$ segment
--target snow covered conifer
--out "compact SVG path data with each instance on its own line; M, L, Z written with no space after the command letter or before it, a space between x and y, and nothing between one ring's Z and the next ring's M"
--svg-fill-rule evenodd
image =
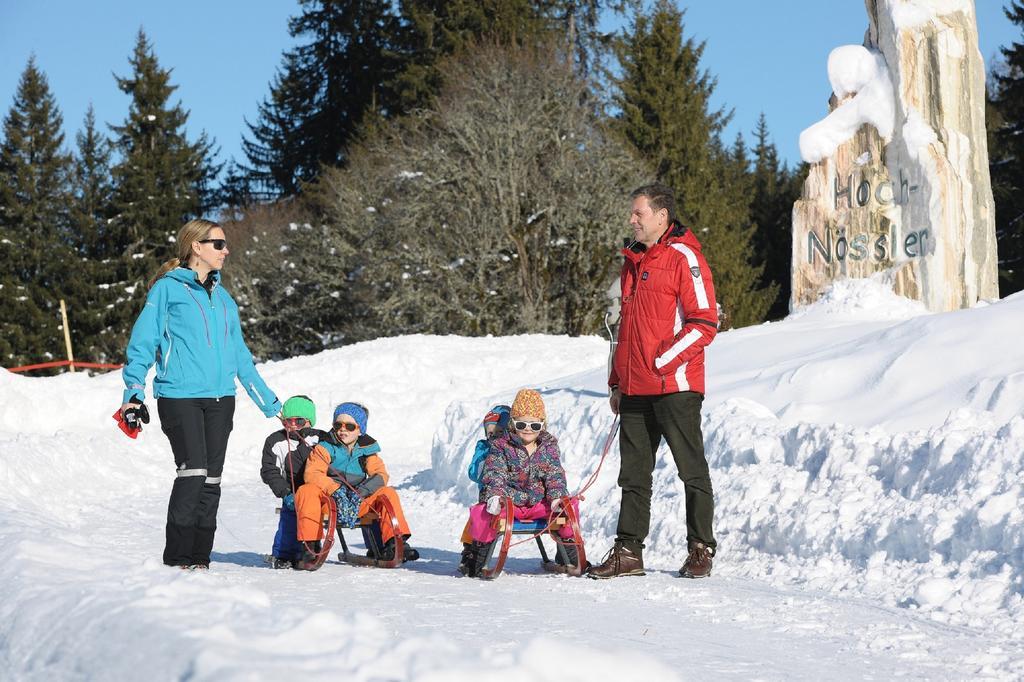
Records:
M83 127L76 135L77 153L74 158L72 182L74 197L71 205L70 218L76 238L79 254L92 258L102 258L114 255L110 250L111 245L104 240L107 220L112 217L111 210L113 187L110 177L111 147L109 139L97 130L94 109L90 103L83 123Z
M97 362L119 361L124 346L113 338L107 326L109 314L107 305L117 298L117 291L103 285L113 278L120 254L113 251L113 241L108 239L108 226L113 216L111 168L112 147L109 139L97 129L94 111L91 104L85 116L82 129L76 134L77 151L74 157L72 172L72 195L69 217L73 239L72 245L77 263L72 272L73 280L68 291L72 341L78 357Z
M67 212L70 158L63 148L62 117L45 75L37 66L34 57L30 57L21 77L12 105L3 122L3 139L0 145L0 262L3 266L0 276L0 353L8 366L50 359L47 353L59 354L63 348L58 311L61 288L66 277L65 264L70 258Z
M253 139L243 139L243 148L248 158L250 178L263 195L270 198L292 196L299 193L302 185L318 177L322 168L344 164L348 146L367 116L387 116L393 113L392 103L383 85L397 73L401 61L390 47L398 30L397 20L387 0L300 0L301 13L289 20L289 33L293 38L309 40L285 52L269 96L259 106L259 117L256 123L247 123Z

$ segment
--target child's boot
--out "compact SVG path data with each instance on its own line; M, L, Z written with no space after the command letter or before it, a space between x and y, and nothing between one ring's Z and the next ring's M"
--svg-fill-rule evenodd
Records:
M294 568L295 564L293 560L275 556L272 559L271 565L273 569L289 569Z
M464 575L468 577L478 577L483 567L486 560L488 547L491 543L483 543L475 541L469 544L464 544L464 546L459 567L459 571Z
M569 565L573 566L577 565L579 561L577 547L573 544L565 544L559 543L559 546L556 550L555 562L559 565ZM564 558L563 555L563 551L558 550L564 550Z
M303 543L303 550L301 559L296 563L295 568L301 570L313 571L319 568L317 557L321 550L321 542L318 540L311 543Z

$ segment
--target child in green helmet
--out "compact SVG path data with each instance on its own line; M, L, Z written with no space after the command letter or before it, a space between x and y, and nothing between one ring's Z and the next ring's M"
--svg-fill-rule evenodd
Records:
M274 432L268 436L264 444L261 471L261 477L275 495L283 501L278 526L274 540L271 560L273 568L292 568L302 555L302 547L296 536L296 516L294 502L294 494L297 488L303 484L303 476L306 462L313 448L329 434L314 428L316 421L316 409L311 399L303 395L290 397L284 404L281 411L282 429Z

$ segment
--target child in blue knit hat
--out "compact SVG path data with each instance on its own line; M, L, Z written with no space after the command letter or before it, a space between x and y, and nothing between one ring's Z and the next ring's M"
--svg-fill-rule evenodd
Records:
M380 445L367 433L368 409L356 402L344 402L335 407L332 429L311 453L304 472L304 483L296 492L297 538L300 542L316 542L321 532L321 494L332 495L337 502L339 526L351 526L371 510L379 510L379 501L385 497L394 513L395 527L375 521L371 527L363 527L369 556L388 561L395 559L395 534L399 532L406 541L411 535L396 489L388 486L389 476L380 454ZM419 558L419 552L403 542L402 562ZM314 557L305 554L298 567L315 570Z

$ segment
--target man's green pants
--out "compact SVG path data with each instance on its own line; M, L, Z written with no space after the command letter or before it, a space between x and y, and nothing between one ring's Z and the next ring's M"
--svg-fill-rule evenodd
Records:
M701 541L714 552L716 545L712 530L714 504L712 486L704 451L700 411L704 396L699 393L688 391L663 395L641 396L622 396L620 403L620 444L621 466L618 481L622 494L616 541L638 554L642 552L644 540L649 533L653 475L657 450L663 437L668 444L684 486L688 544Z

